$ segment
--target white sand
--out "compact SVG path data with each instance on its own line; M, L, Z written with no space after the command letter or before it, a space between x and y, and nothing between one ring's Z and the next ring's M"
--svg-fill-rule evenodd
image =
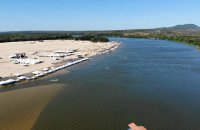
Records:
M94 43L87 41L83 41L63 40L47 40L49 41L40 42L34 41L20 42L0 43L0 77L8 77L18 73L22 74L32 72L37 70L41 70L44 68L54 66L54 64L52 64L52 58L42 58L37 56L45 54L46 56L54 51L61 50L67 50L78 49L78 52L75 52L74 55L67 57L58 62L60 62L63 60L73 59L77 58L77 55L81 55L86 57L90 57L96 55L106 52L109 50L113 50L117 48L119 45L118 43L109 43L111 42L105 43ZM26 66L26 67L19 64L15 64L11 63L9 58L7 57L15 53L26 53L26 55L30 58L32 58L36 57L40 60L44 61L44 63L35 65ZM32 52L38 52L38 54L32 56Z

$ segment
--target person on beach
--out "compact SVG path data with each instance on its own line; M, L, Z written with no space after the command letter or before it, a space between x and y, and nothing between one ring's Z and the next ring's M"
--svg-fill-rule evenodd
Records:
M138 126L134 123L130 123L128 126L130 127L130 130L148 130L146 128L142 126Z

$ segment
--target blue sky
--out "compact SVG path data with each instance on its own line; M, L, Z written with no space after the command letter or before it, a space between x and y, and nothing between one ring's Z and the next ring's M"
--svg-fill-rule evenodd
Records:
M200 25L200 0L0 0L0 31L44 30L104 30L127 29L151 28L167 26L172 26L178 24L192 23Z

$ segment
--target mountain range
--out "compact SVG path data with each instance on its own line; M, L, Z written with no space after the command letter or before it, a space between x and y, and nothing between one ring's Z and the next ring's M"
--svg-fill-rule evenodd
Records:
M194 24L186 24L182 25L178 25L170 27L157 28L154 30L161 30L176 31L200 31L200 27Z

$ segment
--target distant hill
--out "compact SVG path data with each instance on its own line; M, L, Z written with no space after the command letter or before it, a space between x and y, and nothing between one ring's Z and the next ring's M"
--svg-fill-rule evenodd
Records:
M200 27L194 24L186 24L182 25L178 25L171 27L158 28L155 30L160 30L175 31L200 31Z

